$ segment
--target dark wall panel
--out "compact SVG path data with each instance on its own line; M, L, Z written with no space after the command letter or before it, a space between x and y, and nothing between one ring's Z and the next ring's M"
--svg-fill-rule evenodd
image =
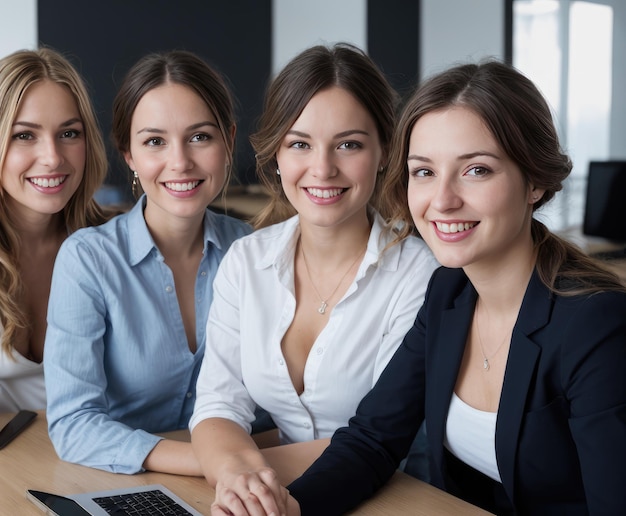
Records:
M65 53L77 67L89 84L108 147L111 166L108 182L125 188L130 197L128 171L110 145L111 107L117 86L128 69L137 59L149 52L183 49L195 52L204 58L226 77L238 102L238 131L236 164L240 181L244 183L254 182L254 158L248 140L262 106L262 98L271 69L271 0L245 0L216 2L152 0L109 0L105 2L93 2L81 0L55 0L54 2L40 1L38 5L38 25L40 44L52 47Z
M391 84L404 97L414 89L419 78L419 40L420 0L368 0L367 7L368 28L367 26L368 53L377 64L381 67Z

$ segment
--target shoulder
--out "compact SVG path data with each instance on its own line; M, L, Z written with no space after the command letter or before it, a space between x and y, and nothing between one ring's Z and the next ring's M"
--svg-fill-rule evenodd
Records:
M256 251L269 250L275 248L279 248L283 247L292 239L297 227L297 221L291 219L256 230L240 239L235 243L238 248L249 249Z
M459 268L448 268L440 265L432 274L428 287L426 295L426 300L435 305L448 307L453 305L459 297L468 293L476 293L463 269Z
M82 228L77 230L67 237L62 246L73 248L81 246L101 245L110 246L116 246L121 237L121 232L127 232L126 223L128 217L128 213L124 213L116 216L105 223L97 226L93 226Z
M570 296L565 296L559 295L555 296L554 307L555 316L567 318L580 324L586 324L601 325L609 320L613 320L626 328L626 292L616 291L603 291L598 293Z
M214 212L210 210L207 210L207 217L215 231L220 233L222 236L238 238L250 234L252 231L252 227L247 223L240 219L223 214Z

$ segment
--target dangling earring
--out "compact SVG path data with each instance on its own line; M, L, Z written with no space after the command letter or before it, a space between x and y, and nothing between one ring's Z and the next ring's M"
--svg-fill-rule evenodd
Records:
M137 198L138 196L138 185L139 183L138 178L138 174L137 172L133 170L132 187L132 192L134 197Z
M278 167L276 170L276 173L279 177L281 174L280 170Z

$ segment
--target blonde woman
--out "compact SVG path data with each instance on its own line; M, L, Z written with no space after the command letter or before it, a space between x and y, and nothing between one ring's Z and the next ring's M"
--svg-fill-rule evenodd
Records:
M46 403L42 361L46 328L46 317L53 265L61 244L69 234L82 227L102 223L107 218L92 197L104 180L107 170L106 155L99 127L83 80L67 59L51 49L18 51L0 60L0 340L0 412L12 412L22 409L45 409Z

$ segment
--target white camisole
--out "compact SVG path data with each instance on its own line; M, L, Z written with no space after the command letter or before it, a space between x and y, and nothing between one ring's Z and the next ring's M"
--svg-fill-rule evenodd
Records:
M447 419L444 446L459 459L470 466L497 481L501 482L500 476L497 464L495 448L495 432L497 413L477 410L464 402L453 392Z

